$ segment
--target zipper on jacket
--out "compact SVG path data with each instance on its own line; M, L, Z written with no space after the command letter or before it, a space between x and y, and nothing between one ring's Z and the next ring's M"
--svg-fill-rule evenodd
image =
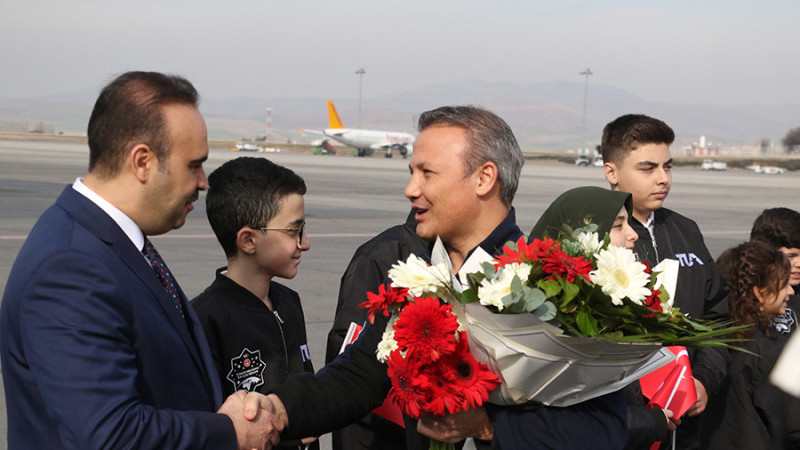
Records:
M288 371L289 367L289 359L288 350L286 345L286 341L283 328L282 326L284 323L283 319L280 316L277 310L273 310L273 314L278 322L278 326L280 330L284 352L286 366Z

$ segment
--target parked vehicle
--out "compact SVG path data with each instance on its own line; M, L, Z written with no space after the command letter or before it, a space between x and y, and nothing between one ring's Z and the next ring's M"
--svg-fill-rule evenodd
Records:
M702 170L707 171L711 170L712 171L725 171L727 168L727 163L720 161L714 161L710 159L707 159L702 162L701 167Z
M755 165L748 166L747 169L751 170L757 173L770 174L782 174L785 172L785 168L774 166L762 166L758 164L753 164Z

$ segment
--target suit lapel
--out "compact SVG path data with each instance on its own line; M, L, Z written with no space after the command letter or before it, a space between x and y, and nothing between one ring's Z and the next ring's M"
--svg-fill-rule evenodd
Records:
M110 246L124 263L149 290L182 339L195 364L205 374L206 384L218 407L221 402L221 390L215 380L215 369L208 350L208 346L198 320L176 280L179 293L185 306L184 310L188 312L197 341L193 338L186 321L177 313L173 301L140 250L136 248L119 226L102 209L68 185L56 203L66 210L80 224Z

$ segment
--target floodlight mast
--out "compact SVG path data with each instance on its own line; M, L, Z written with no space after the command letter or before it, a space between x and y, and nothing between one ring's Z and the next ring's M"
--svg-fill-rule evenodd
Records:
M583 104L582 130L582 141L584 148L588 149L588 145L586 139L586 118L587 108L588 88L589 76L594 75L588 67L587 69L579 74L580 75L585 76L585 82Z
M362 67L355 72L355 74L359 75L359 97L358 120L358 128L361 129L362 109L362 98L363 76L365 73L365 69Z

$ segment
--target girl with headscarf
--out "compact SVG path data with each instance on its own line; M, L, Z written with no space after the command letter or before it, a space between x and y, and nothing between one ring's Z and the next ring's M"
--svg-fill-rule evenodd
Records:
M611 245L632 249L638 235L629 225L628 219L632 211L632 195L628 193L591 186L585 186L569 190L560 195L547 209L542 215L530 234L531 239L545 237L558 238L559 232L564 230L562 226L566 225L572 229L582 227L590 223L598 225L597 231L601 241L608 232Z
M565 231L565 224L569 230L585 226L590 223L598 225L597 231L601 241L608 232L611 245L632 249L639 235L629 226L628 219L632 212L632 194L591 186L573 188L565 192L552 202L531 231L530 239L546 237L557 238L560 232ZM673 420L672 411L646 408L638 381L624 389L627 406L628 436L625 449L639 449L648 448L655 441L668 439L670 431L675 429L681 420Z

